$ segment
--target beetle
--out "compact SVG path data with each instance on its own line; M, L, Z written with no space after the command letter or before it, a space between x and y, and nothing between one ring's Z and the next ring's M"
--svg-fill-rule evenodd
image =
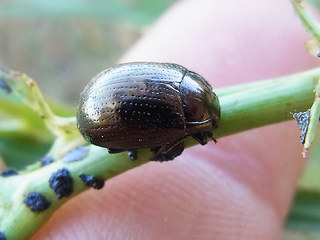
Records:
M214 139L211 130L217 127L220 119L220 106L218 98L207 81L197 73L191 71L180 65L172 63L140 62L133 62L116 65L102 72L90 81L81 94L77 114L77 127L85 139L95 145L108 148L109 153L116 153L127 151L131 159L136 159L136 149L150 148L154 155L152 160L159 161L171 160L180 155L184 149L184 139L190 135L202 145L207 144L209 138Z

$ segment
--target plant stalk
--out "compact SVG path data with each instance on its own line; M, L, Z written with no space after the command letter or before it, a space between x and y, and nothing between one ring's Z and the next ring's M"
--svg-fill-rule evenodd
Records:
M94 176L102 180L109 179L119 174L148 162L152 156L148 149L143 149L138 151L138 159L134 161L130 161L126 153L113 154L109 155L107 149L89 145L87 154L80 160L66 163L61 160L56 161L51 164L29 172L21 173L17 176L7 177L8 178L0 177L0 230L6 235L7 239L25 239L31 236L53 213L57 209L64 203L73 197L87 189L79 177L80 174ZM320 68L316 68L308 71L284 77L215 90L220 99L222 112L220 124L218 128L214 130L215 137L219 138L247 130L292 119L292 113L296 112L305 111L311 106L314 98L314 90L316 83L316 79L320 74ZM74 190L72 195L66 198L58 199L55 193L49 186L48 181L53 172L66 167L70 173L74 183ZM51 204L49 208L41 212L33 212L22 202L26 195L31 192L40 192ZM196 145L196 142L189 137L186 141L186 146ZM299 141L298 135L296 140Z

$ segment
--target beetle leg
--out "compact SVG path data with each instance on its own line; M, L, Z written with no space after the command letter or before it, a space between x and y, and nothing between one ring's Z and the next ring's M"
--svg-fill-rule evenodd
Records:
M202 145L206 145L208 141L208 138L211 138L215 143L217 142L215 138L213 136L212 132L202 132L200 133L192 134L192 137Z
M214 138L212 133L210 131L211 135L208 136L213 140L216 145L217 141L215 138Z
M153 161L160 161L160 162L172 160L183 152L184 148L184 144L183 139L182 139L175 142L171 142L166 145L162 146L163 147L155 148L151 149L151 151L156 155L150 160Z
M123 152L126 150L116 149L108 149L109 154L113 154Z
M208 141L208 139L207 141L208 135L206 133L202 132L201 133L197 133L192 135L193 138L202 145L206 145Z
M131 161L132 160L136 160L137 156L137 151L135 150L128 150L128 155ZM117 149L108 149L109 154L121 153L122 152L123 152L127 150Z
M207 132L208 139L209 138L211 138L214 142L216 145L217 141L214 137L212 132Z
M128 150L128 155L131 161L132 160L136 160L137 158L137 151L135 150Z

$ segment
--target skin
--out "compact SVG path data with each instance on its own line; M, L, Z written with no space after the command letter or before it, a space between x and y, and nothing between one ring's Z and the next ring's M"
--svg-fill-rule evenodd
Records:
M289 210L298 179L307 161L301 157L302 147L299 142L299 131L294 121L290 121L245 132L220 139L216 145L212 141L206 147L198 146L187 149L181 156L170 162L161 163L151 162L107 181L105 187L100 191L89 190L73 199L60 208L46 224L31 239L178 239L261 239L280 239L283 222ZM288 1L282 0L257 1L253 0L228 0L224 1L202 0L191 0L180 2L169 10L120 61L154 61L178 63L201 74L216 88L284 75L316 67L319 62L308 54L304 48L304 42L309 39Z

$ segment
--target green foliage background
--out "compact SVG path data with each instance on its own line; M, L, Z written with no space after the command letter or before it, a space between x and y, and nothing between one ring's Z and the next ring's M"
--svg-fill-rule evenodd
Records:
M36 0L12 0L8 1L0 1L0 66L10 69L14 69L24 72L37 81L45 96L53 99L57 102L67 104L74 107L77 102L79 93L88 81L96 74L117 61L118 59L169 6L173 4L176 0L151 1L147 0L66 0L46 1Z
M50 100L55 111L58 115L67 116L75 115L76 107L80 92L91 78L104 69L116 63L119 57L132 45L167 8L177 0L150 1L146 0L64 0L48 1L34 0L12 0L8 1L0 1L0 64L1 68L17 70L25 73L36 81L45 97ZM41 128L48 137L44 138L37 138L21 132L9 131L15 120L11 117L17 118L28 115L32 118L32 111L25 110L25 105L18 103L19 99L11 96L9 100L4 91L0 91L0 98L8 100L0 102L0 108L6 106L14 100L17 104L8 108L14 108L15 115L12 111L0 111L0 156L8 166L19 169L42 158L51 146L53 139L51 135L39 121L34 122L34 128Z

